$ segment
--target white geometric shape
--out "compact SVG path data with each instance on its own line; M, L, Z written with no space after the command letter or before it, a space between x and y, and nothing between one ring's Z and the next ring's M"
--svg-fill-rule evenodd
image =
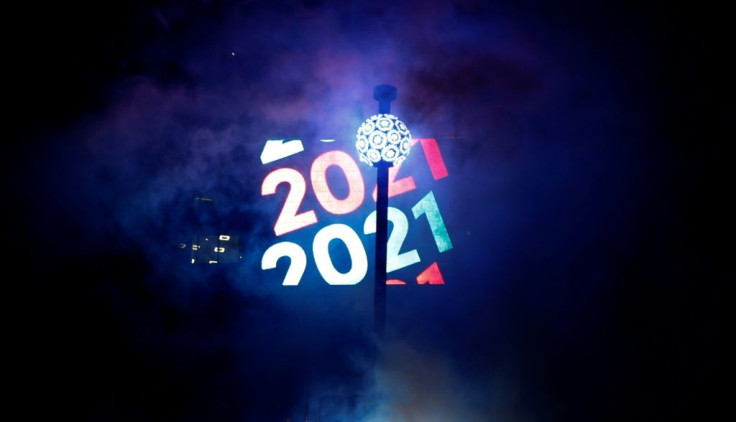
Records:
M301 140L296 139L286 142L283 139L279 140L267 140L260 156L261 161L264 165L290 156L298 153L304 151L304 147Z

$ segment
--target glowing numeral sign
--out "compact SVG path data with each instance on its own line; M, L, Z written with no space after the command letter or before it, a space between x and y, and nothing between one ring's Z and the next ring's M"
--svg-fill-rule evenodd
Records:
M265 175L261 184L261 197L279 207L273 219L274 243L264 251L261 260L261 269L267 272L281 267L284 286L297 286L305 279L311 263L327 285L356 285L365 279L369 270L369 258L375 247L376 218L375 203L376 194L374 169L358 165L354 151L348 152L338 149L310 152L310 146L300 140L267 140L261 156ZM449 176L436 139L412 139L412 144L422 147L402 163L389 169L389 234L387 248L387 284L404 285L409 281L421 285L445 284L436 256L452 249L453 244L431 184ZM335 141L330 139L320 144L323 148ZM420 166L426 178L419 180Z

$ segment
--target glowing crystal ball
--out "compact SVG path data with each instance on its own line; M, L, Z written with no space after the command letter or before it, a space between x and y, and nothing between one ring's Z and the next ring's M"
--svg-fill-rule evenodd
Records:
M383 163L391 166L400 164L408 156L411 146L411 135L405 124L392 114L378 114L370 117L358 128L356 146L359 153L360 160L373 166Z

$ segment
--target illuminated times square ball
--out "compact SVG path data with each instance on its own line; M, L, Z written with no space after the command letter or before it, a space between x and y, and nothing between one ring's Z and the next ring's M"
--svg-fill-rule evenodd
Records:
M360 160L375 167L382 162L387 163L391 166L400 164L408 156L411 146L411 135L405 124L392 114L376 114L365 120L358 130L357 135L356 147L359 153Z

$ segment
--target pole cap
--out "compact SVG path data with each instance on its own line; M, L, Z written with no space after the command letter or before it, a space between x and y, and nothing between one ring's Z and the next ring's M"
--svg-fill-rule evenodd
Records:
M381 84L383 85L378 85L374 87L373 95L375 100L379 101L379 103L385 101L390 102L396 100L397 96L397 88L394 86L386 84Z

